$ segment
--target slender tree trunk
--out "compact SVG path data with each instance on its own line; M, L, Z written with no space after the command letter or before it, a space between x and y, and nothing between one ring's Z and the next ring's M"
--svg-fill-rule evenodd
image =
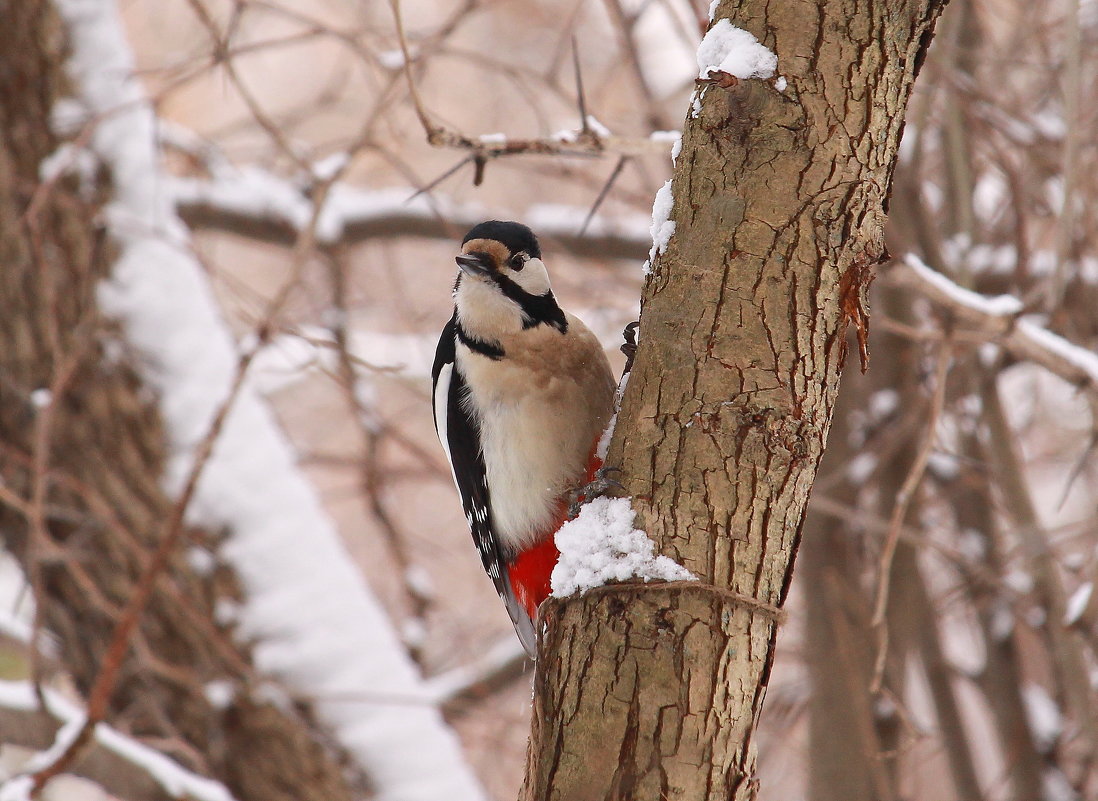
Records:
M812 688L808 703L807 796L812 801L895 801L894 789L878 736L879 717L871 690L875 658L871 602L862 591L858 532L851 520L812 512L809 508L799 557L798 581L809 602L805 605L804 660ZM872 387L867 377L855 375L847 379L836 407L828 448L817 480L828 487L828 498L855 510L863 479L848 469L853 456L851 422L854 411L864 408Z
M1031 490L1025 482L1017 445L1012 436L998 386L989 377L982 399L983 420L988 427L989 435L985 448L987 462L992 465L1003 492L1004 503L1015 524L1013 534L1029 558L1037 596L1047 615L1047 624L1043 628L1048 644L1062 708L1069 710L1074 721L1085 734L1093 759L1098 741L1098 718L1093 691L1087 678L1089 674L1079 632L1065 625L1066 593L1054 559L1049 536L1038 516Z
M1044 761L1036 746L1026 715L1025 704L1021 691L1023 685L1021 656L1015 642L1014 625L1004 632L996 616L1010 615L1001 584L973 575L968 582L983 638L986 663L977 680L995 720L995 727L1006 771L1012 787L1010 798L1016 801L1041 798L1044 792L1042 784ZM991 576L1000 577L1005 573L999 538L989 502L993 490L983 467L982 448L973 434L962 441L962 452L970 457L962 471L948 488L950 505L956 511L959 529L974 532L980 539L984 553L981 562Z
M616 586L549 605L535 684L534 720L524 797L531 799L749 799L756 793L752 739L774 654L779 607L786 596L808 495L825 442L844 353L846 326L864 324L863 293L884 252L881 227L907 99L941 6L941 0L886 0L864 4L849 0L790 3L722 2L715 14L750 32L777 54L779 74L789 82L783 93L770 81L752 79L705 86L700 113L687 119L673 182L675 234L646 282L642 299L640 344L608 460L624 469L624 483L638 511L638 522L665 552L700 577L694 585Z
M801 578L811 599L806 605L805 636L806 661L813 687L809 705L810 739L808 797L815 801L891 801L895 796L887 761L882 758L874 699L870 689L875 653L870 623L872 615L869 600L857 591L856 558L849 552L850 532L841 521L823 520L818 516L809 521L802 553Z
M61 144L49 126L54 105L65 93L63 30L47 0L0 0L0 310L0 482L5 490L0 508L3 544L17 556L33 586L41 625L58 638L61 666L85 693L100 669L108 639L160 535L173 501L162 492L163 435L154 400L125 362L115 329L98 312L95 292L111 266L111 246L95 222L109 187L109 176L98 176L83 188L72 178L42 182L41 165ZM235 581L226 568L200 572L179 553L168 576L161 581L136 633L113 698L110 722L140 738L146 738L186 766L224 781L239 799L336 801L352 796L341 766L317 739L306 718L256 698L249 656L234 644L227 628L214 622L215 603L233 598ZM47 730L4 730L8 740L39 748ZM213 681L234 689L233 698L218 706L207 691ZM217 534L194 530L190 544L216 550ZM101 778L90 761L74 767Z

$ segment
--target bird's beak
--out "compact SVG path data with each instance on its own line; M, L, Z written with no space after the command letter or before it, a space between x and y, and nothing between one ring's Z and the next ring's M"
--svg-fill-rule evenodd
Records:
M456 261L460 269L465 273L471 275L487 275L492 272L494 268L494 264L490 255L485 253L473 252L472 253L457 255Z

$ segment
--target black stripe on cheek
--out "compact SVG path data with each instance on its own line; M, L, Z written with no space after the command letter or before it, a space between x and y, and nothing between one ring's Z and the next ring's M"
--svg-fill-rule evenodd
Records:
M525 330L541 324L549 324L556 328L562 333L566 333L568 327L566 318L551 292L544 295L534 295L527 292L511 279L499 273L495 273L491 276L504 295L518 304L528 319L524 321L523 326Z
M457 338L460 342L471 350L487 357L493 360L500 360L505 356L505 352L500 345L475 338L468 334L459 323L456 327Z

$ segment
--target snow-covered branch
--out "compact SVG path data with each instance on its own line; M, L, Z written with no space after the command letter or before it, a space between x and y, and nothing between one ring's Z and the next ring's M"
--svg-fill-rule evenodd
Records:
M229 532L220 554L240 578L245 594L237 622L240 636L253 643L256 668L283 681L295 696L311 698L317 718L368 774L381 798L420 801L427 798L480 799L484 793L464 759L456 738L434 706L361 703L354 698L425 697L422 679L408 659L382 608L355 568L314 491L297 468L292 451L268 409L251 387L244 387L199 481L187 522ZM119 322L127 345L141 357L136 363L159 400L170 452L165 472L168 490L176 494L191 468L196 451L233 382L238 360L235 343L217 308L209 283L189 246L186 228L177 217L157 148L154 113L133 73L133 62L114 0L61 0L57 3L71 38L70 74L89 119L97 120L90 147L112 174L114 197L106 218L120 255L99 297L103 310ZM303 223L281 206L286 222Z
M928 266L912 253L897 263L888 271L889 279L900 285L915 290L936 304L945 308L968 326L987 335L1018 359L1035 363L1098 399L1098 354L1074 344L1041 326L1034 318L1025 316L1022 302L1011 296L989 298L962 287Z
M668 136L679 132L656 131L651 137L625 137L614 135L593 116L587 114L585 127L577 130L566 129L542 138L509 137L501 132L474 136L436 127L428 133L428 142L437 147L469 151L482 160L518 155L579 156L598 156L606 154L636 156L665 150Z
M451 711L460 711L463 702L475 699L489 693L493 689L509 682L526 671L531 663L520 641L509 633L474 661L433 677L427 681L427 689L434 702Z
M72 771L99 784L114 796L132 801L160 801L164 799L187 799L191 801L233 801L230 792L220 783L188 771L161 753L142 744L101 723L96 729L92 746ZM62 740L58 735L59 731L79 727L84 717L84 712L52 690L44 690L45 708L41 708L31 682L0 681L0 731L4 732L5 742L33 749L42 749ZM6 782L0 794L4 798L20 798L21 789L30 779L17 777ZM31 765L48 760L50 754L40 753L31 760Z
M917 256L911 255L888 270L889 278L948 308L970 327L1002 343L1016 358L1031 361L1098 396L1098 356L1051 332L1023 314L1022 302L1012 296L988 297L961 287L924 264ZM226 231L273 243L291 245L313 213L307 188L255 168L237 169L218 170L211 179L172 178L168 187L179 214L192 228ZM368 190L341 183L335 185L320 215L317 239L327 244L354 244L370 240L407 236L451 239L480 220L510 215L473 204L454 204L443 198L413 197L414 188ZM537 204L526 209L522 219L546 238L576 255L642 260L651 245L648 220L643 216L597 218L582 237L577 234L588 211L581 207Z
M277 244L292 245L314 212L307 187L278 177L268 172L251 167L219 172L208 179L190 178L171 178L168 187L178 213L191 228L223 231ZM408 236L453 240L484 219L513 217L515 213L490 209L474 204L454 204L440 198L415 197L415 188L365 190L343 183L335 183L320 214L317 229L318 242L326 245L362 243L369 240ZM649 248L647 232L649 222L644 215L609 219L596 217L583 235L579 234L588 210L577 206L535 205L525 210L522 219L548 241L554 241L575 255L640 260Z
M988 297L961 287L932 269L912 254L889 269L889 278L946 307L970 327L1002 343L1016 358L1032 361L1098 397L1098 356L1051 332L1023 314L1022 302L1012 296ZM227 231L278 244L292 244L313 212L307 189L265 171L250 168L239 170L220 170L210 179L171 179L170 193L182 218L193 228ZM456 234L484 219L509 215L472 204L452 204L441 198L412 197L414 189L367 190L337 183L319 217L318 240L327 243L355 244L369 240L406 236L453 239ZM587 212L584 208L556 205L535 205L526 210L522 219L542 235L576 255L642 260L651 245L648 220L642 215L596 219L584 236L577 235Z

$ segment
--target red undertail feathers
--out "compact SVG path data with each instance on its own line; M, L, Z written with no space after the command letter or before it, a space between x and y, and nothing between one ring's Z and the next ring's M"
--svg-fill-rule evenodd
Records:
M508 572L512 589L517 599L524 608L532 621L536 621L538 608L551 592L550 580L552 571L558 561L559 555L554 536L550 535L535 545L519 553L513 562L508 565ZM603 465L602 460L598 458L593 447L588 460L588 465L584 479L584 484L592 482ZM562 499L552 529L553 534L568 520L568 503Z

